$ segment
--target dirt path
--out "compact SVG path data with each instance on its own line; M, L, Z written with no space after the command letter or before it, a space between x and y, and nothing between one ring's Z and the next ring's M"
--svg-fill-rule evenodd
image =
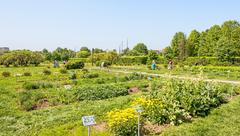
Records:
M187 80L185 79L192 80L201 80L209 82L227 83L234 84L240 84L240 81L225 80L215 79L208 79L202 78L192 77L180 76L176 76L168 74L156 74L144 72L135 72L137 73L141 74L146 75L157 77L170 78L183 79ZM123 73L128 74L135 73L131 71L130 71L114 70L106 69L107 71L117 73Z

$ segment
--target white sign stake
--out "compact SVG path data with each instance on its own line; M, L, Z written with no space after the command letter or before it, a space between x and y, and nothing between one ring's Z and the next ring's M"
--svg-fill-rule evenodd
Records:
M93 116L84 116L82 117L83 125L88 127L88 136L90 136L90 126L91 126L96 124L95 119L95 117Z
M142 111L143 113L143 109L141 105L139 105L135 107L136 111L138 114L138 136L140 136L140 135L141 125L140 127L141 124L140 119L140 115Z

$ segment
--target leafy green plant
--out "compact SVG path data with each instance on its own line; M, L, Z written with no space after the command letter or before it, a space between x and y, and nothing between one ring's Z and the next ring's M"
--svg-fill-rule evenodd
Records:
M20 92L19 95L19 100L21 105L24 110L28 111L33 110L37 108L36 106L38 102L38 100L42 99L43 97L44 99L44 95L43 94L39 92L36 92L28 90L26 91Z
M25 72L24 71L23 76L32 76L31 72Z
M97 73L84 73L86 74L82 75L82 78L95 78L99 77L99 74Z
M69 62L65 65L66 69L83 69L84 67L84 62L79 61L73 62L71 61Z
M11 74L10 72L2 72L2 76L4 77L8 77L12 75Z
M43 88L51 88L54 86L50 83L44 82L26 82L23 84L23 88L27 90L33 90Z
M51 71L47 69L44 69L43 72L44 75L51 75Z
M77 76L75 72L72 72L69 78L70 79L72 80L77 79Z
M113 84L109 85L103 84L104 85L87 86L79 87L79 88L75 90L75 95L76 97L79 101L84 100L98 100L110 98L120 96L128 95L128 90L126 88L118 86L119 85Z
M60 69L60 73L62 74L66 74L68 71L65 69Z

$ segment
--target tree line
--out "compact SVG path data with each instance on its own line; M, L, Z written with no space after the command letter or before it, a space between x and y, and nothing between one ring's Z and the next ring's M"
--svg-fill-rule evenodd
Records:
M163 51L163 55L168 58L178 58L179 60L183 60L188 57L215 57L219 59L219 61L226 61L234 63L235 58L240 55L240 26L239 22L234 20L224 22L222 25L214 25L208 29L204 31L200 32L196 30L192 30L188 37L182 32L178 32L174 35L170 46L166 47Z

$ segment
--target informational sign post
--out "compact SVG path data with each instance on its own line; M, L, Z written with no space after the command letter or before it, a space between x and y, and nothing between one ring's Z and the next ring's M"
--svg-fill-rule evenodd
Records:
M93 116L84 116L82 117L83 125L88 127L88 136L90 136L90 126L95 125L96 124L95 117Z
M141 128L140 124L141 125L140 119L140 115L143 111L143 107L141 105L137 105L135 108L135 109L138 114L138 136L140 136Z

